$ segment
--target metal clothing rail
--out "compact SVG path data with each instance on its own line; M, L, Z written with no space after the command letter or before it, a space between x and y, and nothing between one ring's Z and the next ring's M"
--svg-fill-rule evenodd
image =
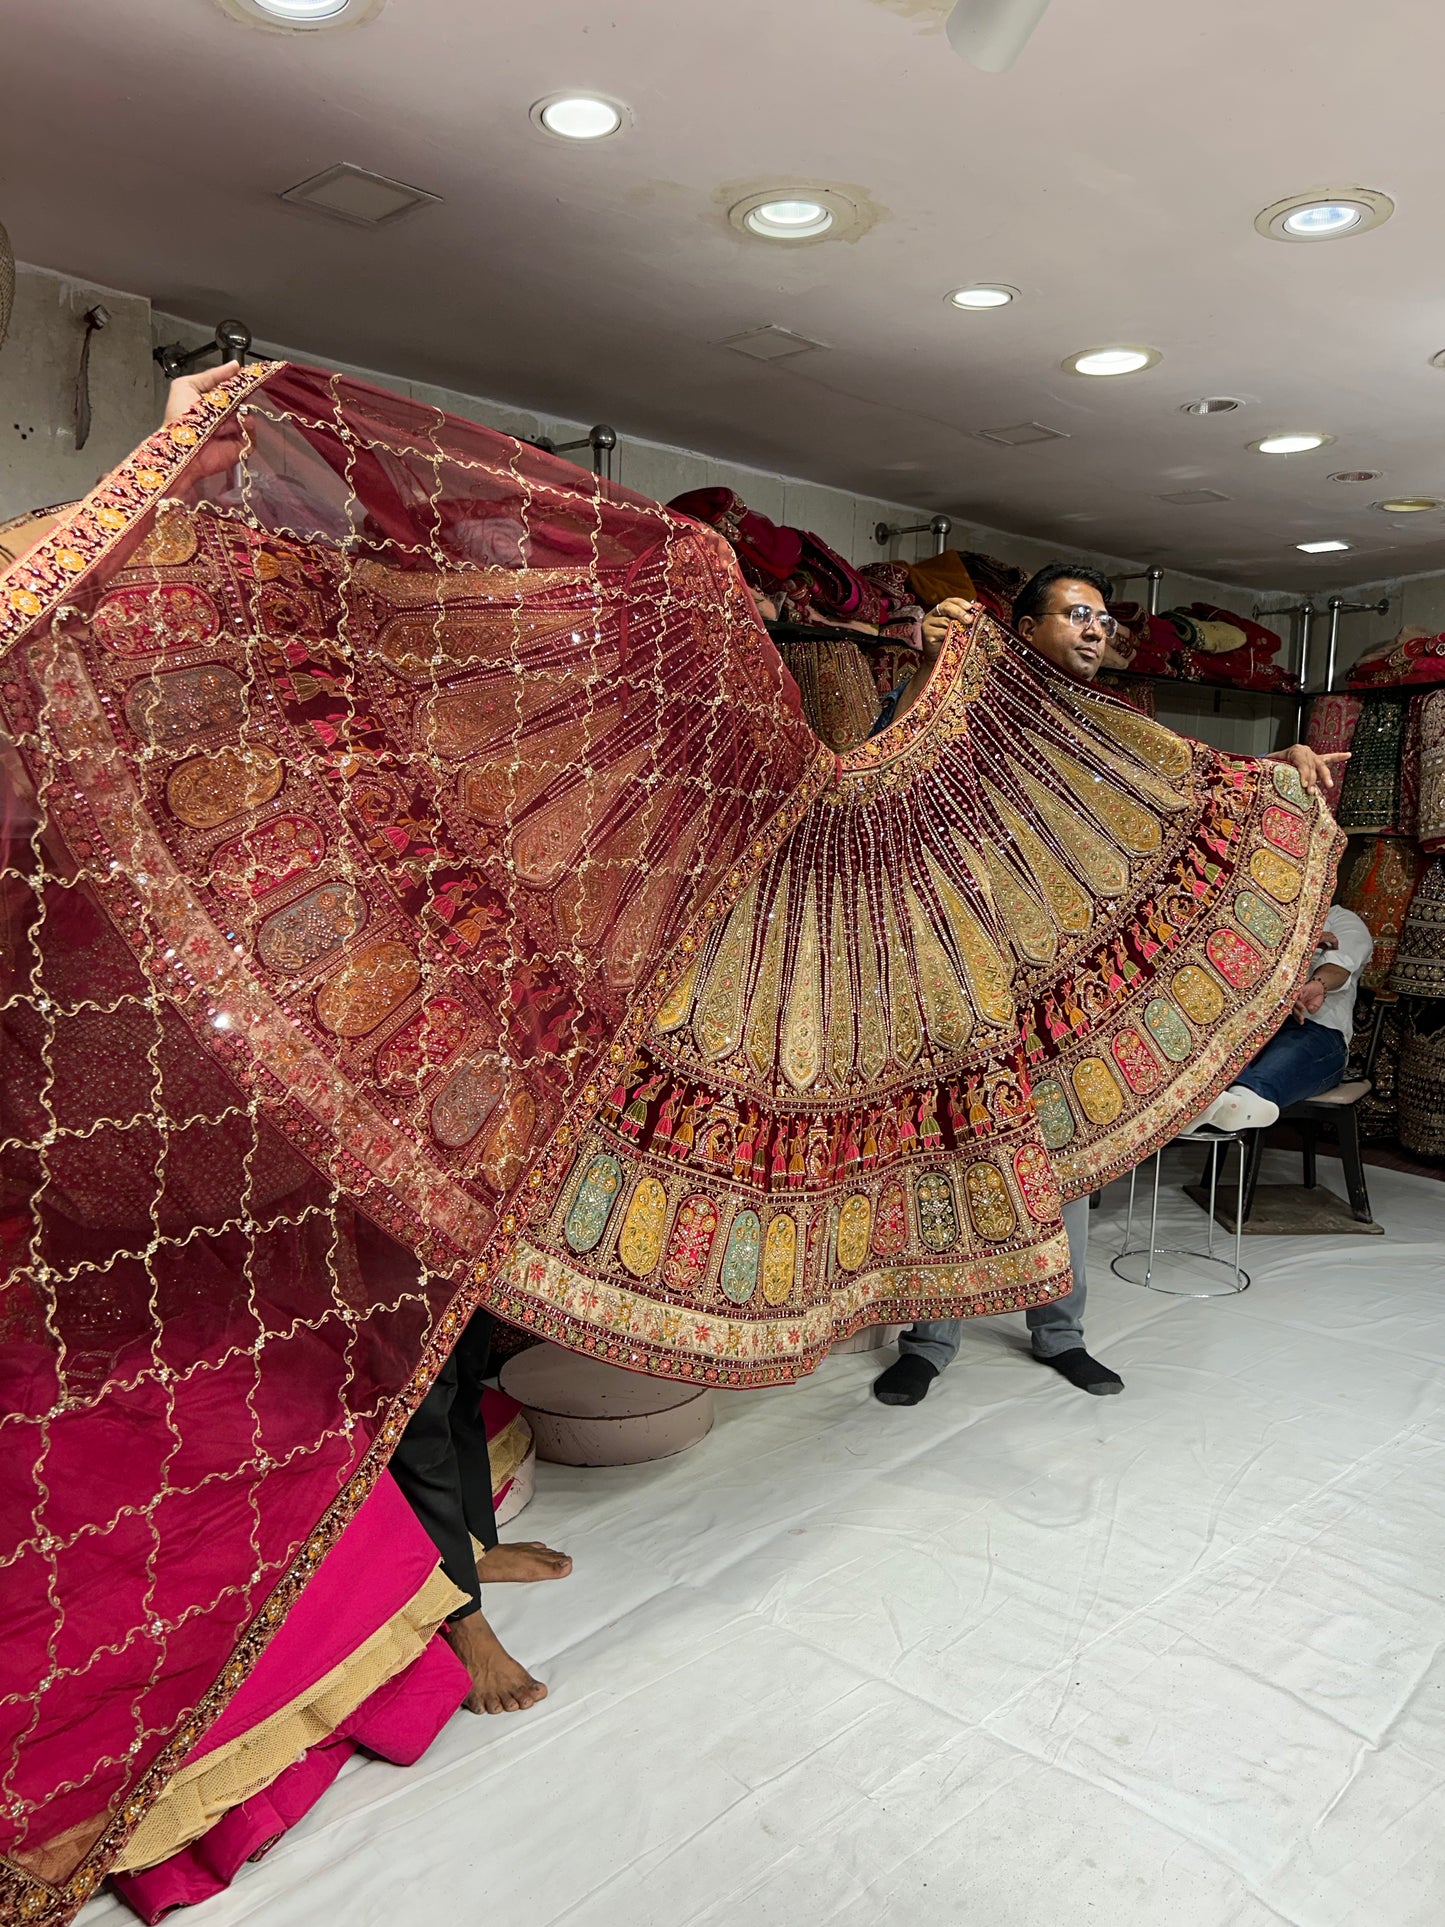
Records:
M880 521L875 525L874 534L875 541L882 547L886 547L896 538L911 534L930 533L934 539L934 556L944 553L953 526L949 516L938 514L929 521L911 525L896 525Z

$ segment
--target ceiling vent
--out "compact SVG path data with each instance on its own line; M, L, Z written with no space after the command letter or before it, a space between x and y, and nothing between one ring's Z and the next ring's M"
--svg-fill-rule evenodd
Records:
M433 193L342 162L282 192L279 197L286 202L355 225L376 227L390 223L423 206L440 202L441 197Z
M1171 493L1160 496L1160 500L1173 505L1183 507L1202 506L1231 499L1225 494L1211 488L1200 488Z
M1069 434L1032 421L1012 426L976 431L978 437L1003 446L1015 447L1061 439L1069 439Z
M811 351L823 349L825 344L775 325L769 325L722 340L716 345L761 362L777 362Z

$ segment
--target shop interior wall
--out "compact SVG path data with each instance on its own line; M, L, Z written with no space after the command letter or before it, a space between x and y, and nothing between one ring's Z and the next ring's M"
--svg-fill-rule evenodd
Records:
M176 339L193 346L208 338L208 329L152 308L147 298L21 264L10 334L0 350L0 517L78 496L149 433L159 419L165 383L151 357L153 344ZM875 523L928 521L929 508L862 495L631 436L612 410L602 383L593 420L611 420L620 434L612 471L618 482L660 501L700 485L726 485L771 519L811 529L856 565L892 553L911 559L932 552L927 534L880 547L874 539ZM1158 691L1160 720L1235 751L1258 754L1292 738L1293 711L1248 693L1162 686ZM301 350L258 339L256 352L328 365L508 433L566 441L585 434L590 424L410 379L405 370L370 370L332 361L320 347ZM956 519L951 545L986 552L1029 570L1057 557L1060 545ZM1296 599L1280 590L1249 589L1170 571L1162 584L1162 607L1201 600L1244 609ZM111 320L93 339L90 376L94 427L83 451L74 447L74 393L85 311L100 302ZM1408 587L1420 610L1439 606L1432 626L1445 628L1445 577L1430 577ZM1072 554L1119 577L1143 566L1133 558L1076 549ZM1363 618L1347 618L1348 647L1356 654L1376 632ZM1393 634L1400 624L1391 614L1381 632Z

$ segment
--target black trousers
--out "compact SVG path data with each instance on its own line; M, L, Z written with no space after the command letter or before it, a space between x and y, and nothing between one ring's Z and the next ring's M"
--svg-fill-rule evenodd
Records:
M479 1406L491 1348L492 1318L488 1311L474 1314L448 1361L410 1421L390 1461L390 1470L437 1549L447 1578L468 1595L468 1603L450 1616L458 1620L480 1610L480 1589L471 1537L489 1549L498 1541L485 1427Z

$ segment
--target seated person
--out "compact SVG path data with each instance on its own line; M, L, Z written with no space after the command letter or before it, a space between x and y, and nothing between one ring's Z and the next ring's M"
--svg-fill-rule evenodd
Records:
M1310 976L1295 1000L1291 1016L1226 1091L1203 1114L1200 1123L1226 1130L1261 1128L1274 1123L1282 1111L1334 1087L1341 1081L1349 1052L1356 992L1361 973L1372 957L1373 939L1361 917L1337 904L1330 908Z

